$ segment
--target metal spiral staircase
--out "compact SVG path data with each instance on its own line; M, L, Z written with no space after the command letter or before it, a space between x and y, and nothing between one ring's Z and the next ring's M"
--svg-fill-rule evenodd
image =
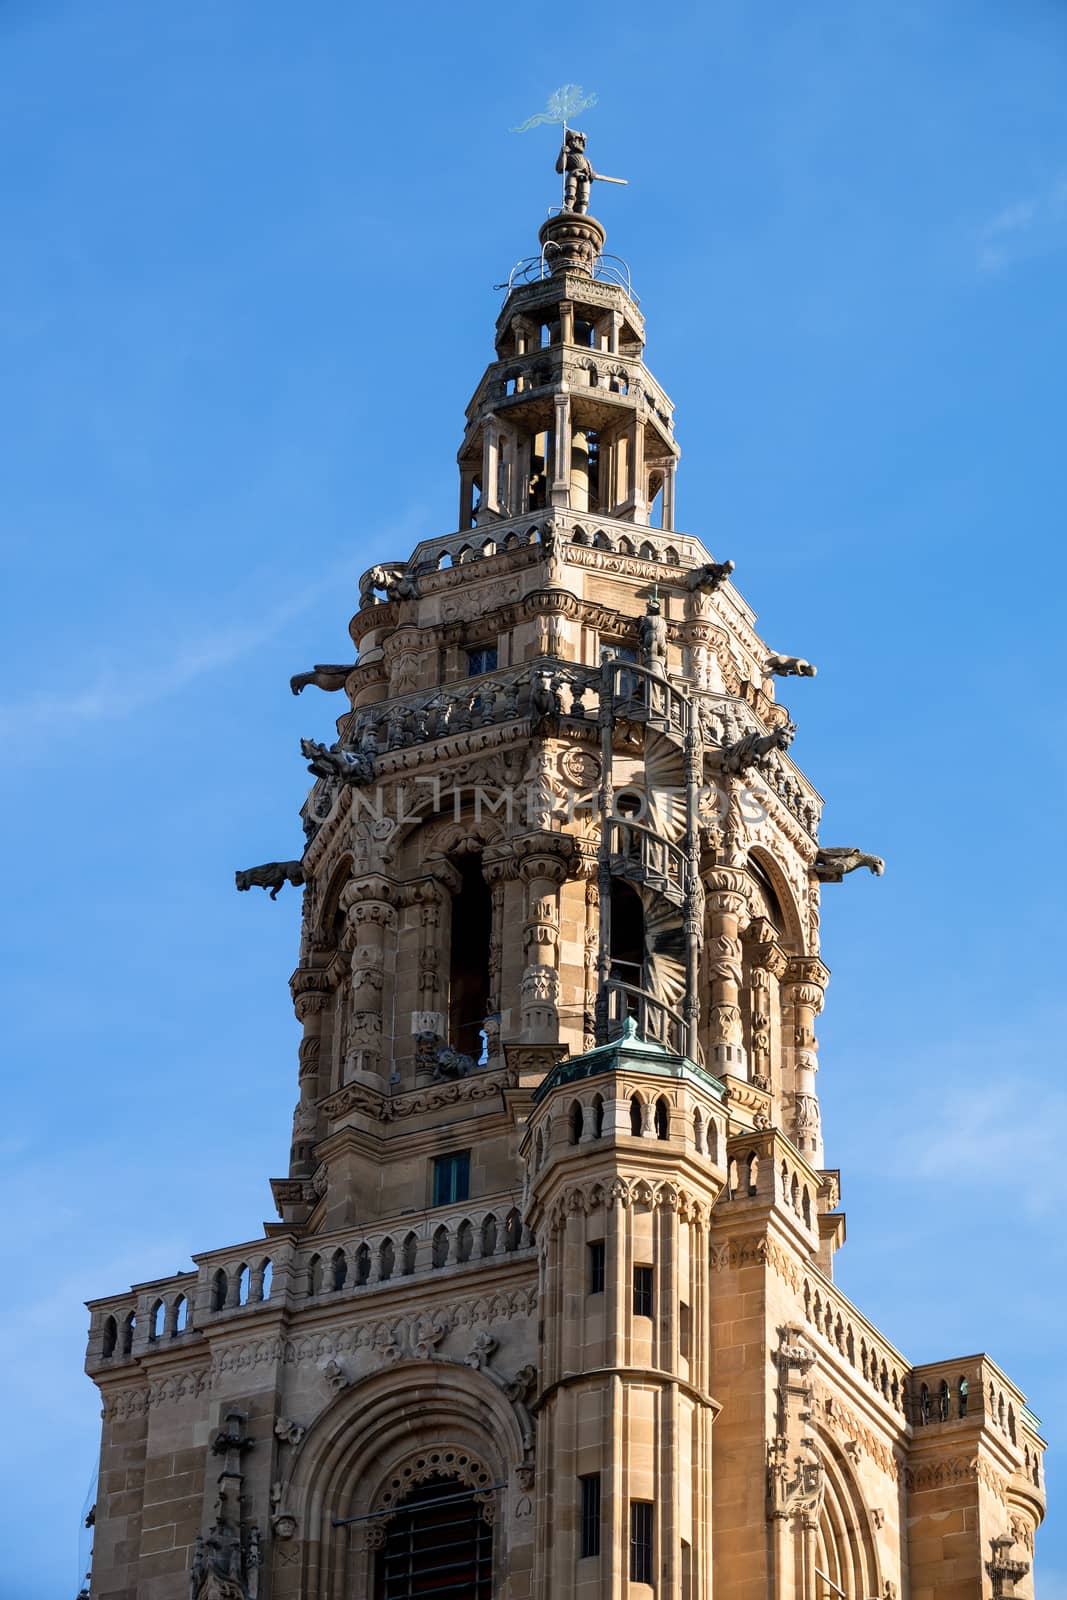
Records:
M596 1028L598 1044L617 1036L629 1016L642 1036L697 1061L699 1057L697 973L703 915L703 891L699 876L698 812L703 760L699 721L688 692L654 671L631 662L605 658L601 666L599 704L602 767L600 801L601 832L598 865L600 910ZM643 911L643 957L638 982L621 968L612 953L612 882L624 880L638 893ZM635 805L631 816L624 797L637 786L629 779L620 791L616 782L616 737L621 728L640 744L642 806Z

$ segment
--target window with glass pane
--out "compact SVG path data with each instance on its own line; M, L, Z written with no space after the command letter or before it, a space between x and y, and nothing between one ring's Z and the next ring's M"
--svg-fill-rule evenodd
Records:
M636 1266L633 1271L633 1312L634 1316L653 1317L653 1268L649 1266Z
M473 676L495 671L498 664L498 653L496 647L484 647L467 651L468 675Z
M433 1159L433 1205L438 1206L466 1200L470 1193L470 1151L465 1151Z
M630 1581L649 1584L653 1583L653 1502L631 1501L630 1510Z
M598 1556L600 1552L601 1496L601 1474L583 1475L579 1480L581 1492L580 1533L580 1557L584 1558Z
M605 1240L595 1240L588 1245L588 1264L589 1268L588 1289L588 1294L598 1294L604 1292L605 1282Z

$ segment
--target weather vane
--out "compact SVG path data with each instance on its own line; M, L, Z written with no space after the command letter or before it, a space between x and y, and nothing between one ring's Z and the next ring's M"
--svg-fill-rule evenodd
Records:
M596 173L585 154L586 134L568 126L569 119L598 103L594 92L587 96L580 85L566 84L555 90L549 97L545 110L530 117L510 131L521 133L543 124L561 123L562 129L562 145L555 169L564 177L563 210L577 214L586 214L588 210L591 182L598 181L624 185L629 181Z

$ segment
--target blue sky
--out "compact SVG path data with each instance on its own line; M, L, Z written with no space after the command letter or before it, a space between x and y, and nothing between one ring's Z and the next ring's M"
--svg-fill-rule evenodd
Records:
M188 1265L189 1252L249 1236L272 1214L267 1179L285 1169L298 1039L285 987L298 944L298 899L235 895L233 868L299 853L300 736L329 733L334 700L287 692L290 672L344 655L358 572L454 525L462 410L490 354L495 292L556 196L552 132L507 133L568 79L600 94L586 121L594 163L631 181L596 196L612 250L628 257L649 323L649 362L678 406L680 524L729 559L772 648L816 660L820 675L786 692L800 729L792 751L827 799L823 838L885 855L888 872L826 891L823 952L834 973L820 1035L828 1163L842 1167L850 1240L839 1260L843 1288L916 1361L986 1348L1030 1396L1049 1433L1051 1514L1037 1545L1042 1600L1067 1597L1067 1370L1064 1361L1062 858L1063 373L1067 324L1067 12L1059 2L712 0L653 11L630 0L556 24L537 8L413 3L399 14L324 0L312 7L188 0L180 7L12 0L0 12L0 138L6 239L0 257L0 395L6 846L2 976L7 1056L8 1308L0 1328L11 1522L0 1595L35 1600L77 1590L77 1520L96 1452L97 1404L81 1369L88 1297Z

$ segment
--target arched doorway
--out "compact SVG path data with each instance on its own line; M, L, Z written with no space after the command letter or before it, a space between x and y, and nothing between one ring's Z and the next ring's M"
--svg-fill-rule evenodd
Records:
M437 1475L412 1488L390 1517L376 1562L375 1600L413 1600L431 1596L454 1600L492 1600L492 1529L484 1515L485 1508L478 1496L458 1479Z

